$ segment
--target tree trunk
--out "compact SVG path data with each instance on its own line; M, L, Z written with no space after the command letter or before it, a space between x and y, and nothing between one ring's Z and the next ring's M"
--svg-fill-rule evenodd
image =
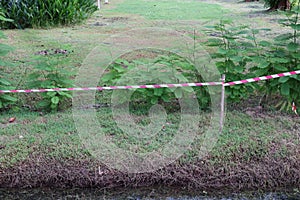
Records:
M290 10L291 6L291 4L289 0L278 0L276 4L274 4L271 8L270 6L269 11L280 10Z

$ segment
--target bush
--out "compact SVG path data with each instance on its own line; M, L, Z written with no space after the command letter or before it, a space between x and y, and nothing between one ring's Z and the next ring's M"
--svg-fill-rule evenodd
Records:
M7 0L5 1L1 1L0 6L0 12L1 10L5 13L5 17L9 18L14 20L14 22L2 22L1 24L2 28L17 28L40 27L44 27L62 25L68 25L72 24L79 23L86 19L97 10L94 0Z
M208 30L206 31L214 38L209 38L207 44L210 47L217 47L216 52L211 54L211 58L212 57L220 73L226 75L226 82L228 82L246 79L255 76L254 74L248 72L248 64L250 61L248 55L252 53L255 47L255 31L257 30L252 30L246 26L233 26L233 22L230 20L221 20L220 23L213 26L207 26ZM226 88L226 94L227 92L229 102L237 102L248 98L251 93L255 90L256 84L244 84L232 86ZM250 35L253 38L249 38Z
M0 94L0 109L6 108L8 106L14 104L17 100L16 98L11 95L7 94ZM14 49L13 48L5 44L0 43L0 66L10 66L11 64L1 59L2 56L4 56ZM5 90L16 89L11 87L11 82L5 78L6 76L4 72L2 67L0 67L0 90ZM0 12L0 22L3 21L13 21L8 19L3 16L4 14ZM5 36L1 31L0 33L0 39L4 39L5 37Z
M214 28L209 31L213 37L208 39L208 46L217 46L217 52L212 54L212 58L214 58L217 66L221 73L226 74L226 81L235 81L252 77L256 77L275 74L292 71L300 69L300 56L299 52L300 48L299 38L300 34L300 25L299 21L300 7L300 2L294 6L292 10L284 12L286 15L286 19L282 19L278 22L289 29L289 31L281 34L270 40L266 40L258 41L256 35L261 31L268 31L268 29L249 29L244 26L233 26L232 22L221 21L221 23L209 28ZM242 99L248 98L251 93L258 87L265 92L265 97L280 96L284 98L279 98L276 107L281 109L289 109L292 102L300 105L300 79L299 75L293 75L269 80L262 82L258 85L250 84L245 84L233 86L226 88L229 100L238 101Z
M67 53L57 53L53 54L49 53L45 55L38 55L32 63L33 68L31 72L28 76L28 80L27 85L28 87L33 89L40 88L66 88L73 87L73 82L70 77L74 74L70 70L66 69L69 61ZM63 91L57 91L55 92L47 92L39 93L42 99L36 104L36 108L51 111L56 111L63 106L67 107L63 102L68 99L72 98L71 93Z
M129 62L124 59L118 59L108 67L108 71L101 79L100 85L134 85L176 83L199 82L203 82L202 76L199 76L194 65L187 60L175 54L171 54L169 55L162 55L150 61L140 60L134 60ZM198 99L199 105L202 109L208 108L211 102L207 87L183 87L181 88L170 88L148 89L137 89L130 98L131 93L126 91L119 93L118 100L121 104L131 99L143 103L150 105L151 104L174 102L178 99L182 99L191 95L195 92L195 95L200 98Z
M300 33L300 25L299 21L300 7L299 3L290 11L285 12L287 18L279 21L280 24L284 26L289 28L289 32L281 34L274 38L274 42L262 41L260 43L261 48L261 52L258 56L253 56L252 59L257 65L252 70L258 75L276 74L300 69L300 53L299 55L300 47L299 39ZM282 77L278 79L273 79L265 82L265 90L270 94L275 94L279 92L285 100L278 103L278 107L280 106L281 109L289 108L291 102L296 102L294 103L300 104L300 79L299 75L294 75L292 76Z

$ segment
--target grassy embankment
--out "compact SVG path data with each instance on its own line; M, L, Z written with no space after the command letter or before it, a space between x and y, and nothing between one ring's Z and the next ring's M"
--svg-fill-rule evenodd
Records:
M37 95L33 94L20 94L20 105L25 104L26 108L1 112L0 121L0 164L0 186L39 186L43 185L84 186L104 186L108 187L123 186L138 186L156 184L177 185L208 189L224 188L235 189L276 189L282 187L299 187L300 154L299 149L299 118L292 118L286 115L278 115L256 111L246 114L247 107L233 111L227 111L224 129L212 151L203 160L197 157L201 142L201 132L199 139L194 141L190 148L179 160L163 169L149 174L129 175L102 167L104 174L97 173L99 164L82 144L73 120L72 111L68 109L57 113L44 113L31 110ZM4 32L10 39L6 41L17 49L6 58L16 63L17 67L7 69L10 73L11 79L21 88L26 80L26 71L30 70L29 62L34 53L45 49L60 48L66 48L75 51L69 55L72 59L72 70L76 71L89 52L99 43L109 36L132 28L144 26L166 26L192 34L195 28L201 36L198 42L205 41L202 24L217 22L221 18L232 12L217 5L192 1L187 4L183 2L163 1L129 1L113 2L86 23L79 26L58 28L47 30L8 30ZM113 120L110 107L102 107L97 109L98 122L103 126L106 134L113 137L118 145L128 149L131 145L139 146L139 150L147 152L159 149L165 142L170 140L177 129L180 115L179 111L168 113L168 126L150 141L141 141L121 131ZM138 119L140 124L147 124L148 120L143 109L138 112L132 111L134 116ZM96 104L110 103L107 97L108 93L97 95ZM253 19L255 24L266 24L261 16ZM209 113L203 112L199 120L204 123ZM16 121L12 124L7 123L10 117L16 117ZM247 22L246 15L238 13L239 18Z

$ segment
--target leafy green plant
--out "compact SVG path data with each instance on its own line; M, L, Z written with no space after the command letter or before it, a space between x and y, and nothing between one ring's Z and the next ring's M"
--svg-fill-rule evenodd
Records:
M226 75L226 82L241 80L254 76L248 72L247 65L250 60L248 54L252 53L256 48L255 42L256 42L255 38L256 30L252 30L245 26L233 26L232 22L228 20L221 20L220 23L214 26L206 26L210 29L207 31L212 37L208 39L207 45L211 47L217 47L216 52L211 54L212 57L215 62L217 67L221 73ZM255 90L254 84L244 84L242 85L237 85L226 88L226 91L228 96L228 100L233 101L239 101L242 99L248 98L249 94Z
M151 61L135 60L129 63L127 60L121 59L116 60L110 67L108 72L101 79L102 83L100 84L113 85L123 85L150 84L178 83L195 82L201 82L201 77L198 76L194 67L191 63L177 55L168 55L164 56L161 56ZM210 99L208 93L207 88L203 87L194 88L185 87L181 88L169 88L147 89L137 89L134 93L131 98L137 101L143 101L147 103L154 104L158 102L170 102L176 98L180 99L190 94L194 90L196 94L202 94L199 100L200 104L203 108L207 108L210 102ZM119 102L122 103L122 97ZM130 75L126 74L130 72ZM145 82L141 82L142 79ZM124 95L124 101L126 100Z
M72 72L64 68L64 67L68 61L66 55L62 55L58 54L59 55L48 55L40 56L42 55L36 57L33 63L33 70L28 76L28 87L31 88L64 88L73 87L73 81L71 80ZM37 103L37 107L47 110L51 110L53 111L57 110L62 103L65 99L72 98L70 92L60 91L56 91L54 92L48 92L40 93L42 100Z
M11 64L3 60L2 57L9 53L9 52L13 50L13 48L5 44L0 43L0 73L0 90L6 90L15 89L12 85L10 81L5 78L6 77L5 72L3 68L3 66L10 66ZM17 100L18 99L13 96L8 94L0 94L0 109L5 108L10 105L14 104ZM0 21L13 21L8 19L3 16L3 13L0 12ZM0 33L0 39L2 39L6 38L4 34L1 31Z
M86 19L94 13L97 9L94 0L21 0L8 0L6 1L1 1L0 8L5 14L6 17L15 20L12 22L6 22L2 23L2 27L7 28L16 28L39 27L44 27L62 25L68 25L72 24L79 23Z
M266 75L275 74L292 71L300 69L300 56L299 49L300 51L299 37L300 33L299 32L300 28L299 17L299 6L299 2L296 8L295 6L291 11L286 11L285 14L288 18L280 20L280 24L284 26L289 28L290 32L284 33L279 35L275 37L273 42L263 41L259 42L261 49L261 53L251 58L254 63L257 65L250 70L254 71L258 75ZM280 107L280 109L284 109L289 107L291 102L296 101L294 102L300 103L300 90L299 86L300 82L300 77L296 75L291 76L283 77L277 79L273 79L265 82L264 88L267 94L278 94L278 90L285 100L279 102L276 107Z

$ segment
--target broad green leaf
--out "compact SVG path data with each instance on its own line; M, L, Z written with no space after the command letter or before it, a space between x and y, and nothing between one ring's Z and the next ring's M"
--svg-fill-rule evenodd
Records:
M272 81L271 79L270 86L272 86L273 87L279 85L280 84L278 79L273 79Z
M67 92L58 92L59 95L64 96L68 98L72 98L72 95Z
M191 87L183 87L182 89L187 92L193 92L195 90Z
M262 69L268 67L270 63L267 61L261 61L258 65L257 67Z
M111 72L109 73L104 75L101 79L104 83L105 82L112 81L116 76L116 74Z
M226 55L228 52L229 51L223 48L219 48L217 52L218 53L224 55Z
M291 24L290 27L295 30L298 31L300 31L300 24Z
M241 56L234 56L230 58L231 60L235 62L239 62L243 61L243 57Z
M160 80L164 82L165 83L169 83L173 80L165 73L162 73L164 74L160 74L162 75L158 77L159 79Z
M8 19L4 17L1 15L0 16L0 21L13 22L13 20L12 19Z
M58 104L60 100L59 97L55 96L51 98L51 102L54 104Z
M7 101L16 102L17 100L17 98L11 96L6 94L2 94L1 93L0 98Z
M164 92L164 88L158 88L154 90L154 95L157 96L161 96L163 93Z
M238 66L235 66L234 70L239 73L242 73L244 70L244 66L240 65L236 65Z
M275 41L286 41L292 38L293 38L293 34L289 33L285 33L287 34L282 34L274 38Z
M178 88L166 88L167 91L173 92Z
M294 52L298 50L299 46L299 44L295 43L291 42L293 43L289 43L287 46L287 49L292 52ZM298 53L299 55L299 52Z
M275 58L270 58L270 62L273 63L288 63L291 61L289 59L283 58L279 58L273 57Z
M46 95L50 97L53 97L58 93L54 92L47 92Z
M181 68L186 70L190 70L194 69L194 66L191 64L187 62L181 62L177 64L181 67Z
M168 95L162 95L161 97L164 102L170 102L170 99Z
M259 69L255 70L255 74L258 76L268 75L268 73L269 69L267 68L262 68L264 69Z
M175 93L175 97L178 98L182 98L183 94L183 92L181 88L176 88L175 92L173 93Z
M52 110L56 109L58 105L59 104L51 104L50 107Z
M279 83L285 83L286 82L291 78L287 76L285 77L280 77L279 79Z
M287 96L291 95L290 94L290 86L288 82L286 82L281 85L281 90L280 90L282 95Z
M265 47L270 47L271 45L271 43L267 41L261 41L260 40L259 45Z
M158 100L158 97L152 97L151 100L151 104L157 104Z
M174 76L175 78L182 82L186 82L186 78L181 74L179 73L175 73Z
M288 72L288 68L285 67L281 65L275 65L274 68L279 71L282 72Z
M120 65L115 65L114 68L117 72L121 73L126 71L126 69Z
M300 59L300 53L298 52L294 53L291 54L293 58Z

